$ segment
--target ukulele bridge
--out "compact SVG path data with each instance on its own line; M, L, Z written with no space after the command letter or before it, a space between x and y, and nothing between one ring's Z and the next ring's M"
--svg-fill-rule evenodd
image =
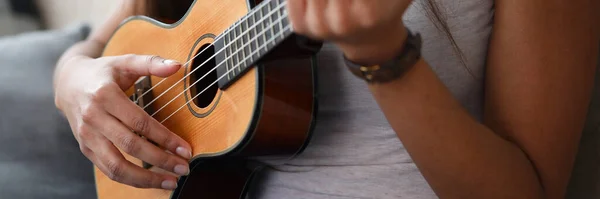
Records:
M153 113L152 106L145 107L153 100L153 97L152 92L147 92L152 88L150 76L146 76L136 81L135 86L135 91L133 97L133 101L140 107L144 109L148 114L152 114Z

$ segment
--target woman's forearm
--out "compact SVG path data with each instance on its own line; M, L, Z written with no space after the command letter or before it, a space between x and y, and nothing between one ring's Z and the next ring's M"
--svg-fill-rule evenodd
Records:
M526 198L530 199L539 198L543 192L534 168L524 153L517 146L495 134L490 129L476 121L454 98L430 68L425 61L421 60L400 79L386 84L374 84L370 86L372 93L392 126L423 174L437 194L443 198Z
M596 69L600 37L596 11L600 6L598 1L577 0L573 1L552 0L540 1L511 1L497 0L495 4L494 27L490 42L484 84L484 117L481 123L472 118L438 78L425 61L421 61L400 79L389 83L369 86L391 125L434 190L443 198L564 198L586 118Z

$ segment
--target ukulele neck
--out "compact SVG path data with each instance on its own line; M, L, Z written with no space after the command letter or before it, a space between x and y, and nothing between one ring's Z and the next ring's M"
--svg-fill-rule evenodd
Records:
M216 55L215 57L217 65L217 77L220 78L218 82L219 87L223 89L240 77L248 68L264 58L268 54L291 35L293 31L289 23L287 11L285 6L286 0L268 0L261 3L215 39L214 43Z

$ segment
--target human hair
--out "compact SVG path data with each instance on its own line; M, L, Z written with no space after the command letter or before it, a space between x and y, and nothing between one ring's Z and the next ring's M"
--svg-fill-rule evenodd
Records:
M457 43L448 25L447 20L446 12L443 11L439 5L435 0L424 0L419 2L424 9L425 13L429 19L440 32L444 34L449 41L453 48L454 52L459 59L463 67L469 72L471 76L475 77L475 76L468 66L467 61L465 57L463 52Z

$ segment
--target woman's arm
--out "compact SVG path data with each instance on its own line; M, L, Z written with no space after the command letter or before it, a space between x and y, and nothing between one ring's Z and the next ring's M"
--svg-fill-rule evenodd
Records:
M504 0L497 1L496 24L497 28L494 34L490 49L487 79L486 95L485 124L495 131L517 145L528 157L539 178L542 187L550 198L563 197L569 180L590 100L597 65L600 30L599 16L600 1L588 0L575 0L513 1Z
M496 0L494 30L491 41L485 86L485 122L482 124L472 118L438 78L425 60L421 60L401 78L388 83L370 85L371 90L383 112L430 185L441 198L564 198L589 102L600 41L597 20L598 1L586 0L536 0L532 1ZM406 7L412 1L360 0L349 2L329 0L289 0L290 17L296 32L319 39L334 40L350 60L364 64L377 63L391 58L403 42L393 38L406 34L398 24Z
M369 86L391 124L424 175L439 196L443 198L562 198L565 194L590 99L597 60L600 31L597 24L599 5L597 1L579 0L572 1L556 0L534 1L519 1L497 0L494 29L491 41L485 86L485 113L484 124L477 123L450 94L424 60L420 62L400 80L387 84Z

